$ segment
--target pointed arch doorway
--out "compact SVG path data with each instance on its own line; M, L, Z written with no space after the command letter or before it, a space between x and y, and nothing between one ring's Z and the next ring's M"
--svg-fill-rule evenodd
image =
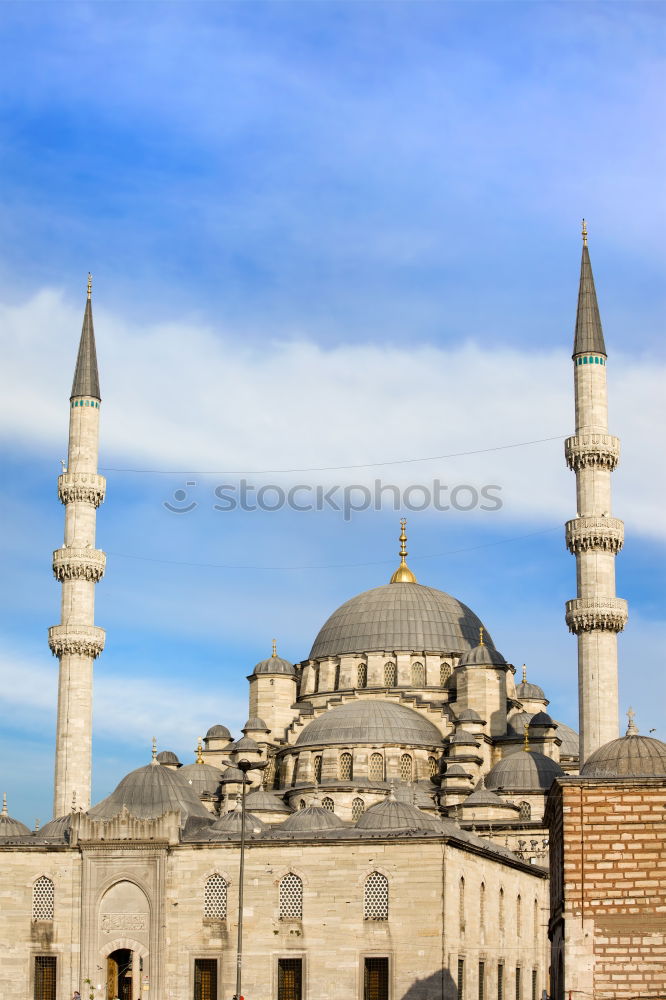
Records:
M134 955L133 951L127 948L119 948L107 956L107 1000L133 1000L133 961Z

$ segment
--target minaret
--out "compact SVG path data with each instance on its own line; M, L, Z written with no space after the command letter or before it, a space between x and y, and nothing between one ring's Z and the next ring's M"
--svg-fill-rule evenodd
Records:
M86 306L70 402L68 462L58 480L58 495L65 508L64 545L53 553L53 572L62 585L61 624L49 629L49 647L60 660L56 744L54 817L69 813L74 795L79 809L86 810L90 804L91 782L92 704L93 661L104 648L105 632L94 625L94 602L95 586L104 573L106 555L95 547L96 509L104 499L106 480L97 474L100 397L91 301L91 278L89 274Z
M619 439L608 434L606 370L607 358L587 243L587 227L583 219L583 246L573 357L574 371L576 434L565 441L566 464L576 473L577 517L566 524L566 545L577 560L577 598L566 603L566 620L570 631L578 636L579 718L580 732L580 766L598 747L619 736L617 650L617 633L623 629L627 619L627 603L615 596L615 557L623 545L624 529L623 522L611 516L611 473L618 464L620 452Z

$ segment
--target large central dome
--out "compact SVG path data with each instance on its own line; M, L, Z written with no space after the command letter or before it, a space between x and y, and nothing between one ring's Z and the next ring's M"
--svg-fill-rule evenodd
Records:
M492 641L479 618L465 605L447 593L415 583L392 583L365 592L349 600L335 611L325 623L316 638L310 653L311 659L348 653L363 653L371 651L429 651L462 654L479 643L479 628L484 627L486 645L492 645Z

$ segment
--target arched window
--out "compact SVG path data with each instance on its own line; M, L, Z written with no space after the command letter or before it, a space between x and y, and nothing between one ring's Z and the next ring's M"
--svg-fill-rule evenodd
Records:
M314 757L313 766L313 771L314 781L317 785L321 782L322 772L322 755L318 755Z
M302 918L303 895L302 880L296 875L292 873L288 873L280 880L279 887L279 918L282 920Z
M480 886L479 903L479 922L481 928L485 927L485 883L482 882Z
M299 801L298 808L300 810L302 810L306 808L306 803L304 799L300 799Z
M35 882L33 886L32 915L32 920L54 920L54 884L52 880L45 876L41 876Z
M364 801L360 798L355 798L352 802L352 821L357 822L361 815L364 813L365 809Z
M375 871L366 878L364 889L364 920L388 920L389 900L388 881L384 875Z
M380 782L384 780L384 763L382 755L378 753L374 753L370 756L369 763L369 781Z
M519 893L516 900L516 933L519 938L522 932L522 905L521 896Z
M345 752L341 754L339 762L339 774L340 780L349 781L352 779L352 753Z
M464 877L461 877L459 883L459 926L461 934L465 929L465 881Z
M411 667L412 686L417 687L425 687L425 668L423 663L419 662L415 662Z
M503 888L500 888L499 893L499 929L504 931L504 892Z
M327 796L322 801L322 808L328 811L334 812L334 802L332 798Z
M226 880L219 874L214 874L208 878L205 884L204 895L204 918L213 919L224 919L227 915L227 890L228 888Z
M428 773L430 778L434 777L437 773L438 768L437 761L435 757L430 756L428 759Z
M412 757L406 753L401 755L400 760L400 777L403 782L412 782L413 778L413 764Z
M440 686L442 687L446 686L451 674L451 667L449 663L443 662L440 666Z
M520 813L519 811L519 819L522 821L531 821L531 807L529 803L525 801L521 801L519 804Z
M367 687L367 665L364 663L359 663L357 667L357 686L359 689Z
M384 685L387 687L393 687L397 685L397 668L395 662L387 662L384 667Z

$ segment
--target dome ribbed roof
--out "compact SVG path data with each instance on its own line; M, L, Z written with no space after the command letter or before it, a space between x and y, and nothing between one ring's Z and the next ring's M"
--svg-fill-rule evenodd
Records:
M630 734L605 744L591 755L581 769L580 774L585 777L666 777L666 743L656 739L638 734Z
M40 838L67 840L67 835L71 827L72 812L63 816L55 818L44 825L37 833Z
M182 776L183 768L176 770L164 767L154 762L131 772L123 778L114 791L106 798L89 810L88 815L95 819L110 819L118 815L125 806L130 814L138 818L157 818L167 812L174 811L180 812L182 826L189 817L210 818L210 814L201 803L194 789Z
M568 726L560 722L555 722L558 728L557 735L561 740L560 755L575 757L579 757L579 737L578 733Z
M249 810L290 814L292 810L279 795L262 789L258 789L246 795L246 806Z
M156 760L161 764L168 765L176 765L181 766L181 763L175 753L168 750L164 750L157 754Z
M247 720L242 730L243 733L254 731L261 731L268 732L270 731L264 720L258 717L252 717Z
M413 583L393 583L367 591L349 600L335 611L322 627L314 642L310 655L311 659L350 653L361 653L374 650L436 651L462 653L476 645L482 623L472 611L454 597L436 589Z
M235 743L234 748L235 751L259 751L259 745L251 737L243 736Z
M228 728L220 724L216 724L209 728L206 734L206 739L211 738L221 738L232 739L231 734Z
M548 727L557 728L557 724L544 710L535 714L532 718L529 724L530 727L534 726Z
M295 669L294 664L276 655L259 662L254 668L253 675L272 674L283 674L295 676Z
M198 796L207 793L215 795L219 790L222 773L220 769L212 765L204 763L195 762L184 766L179 769L179 773L191 786Z
M471 665L506 665L506 661L502 654L491 644L486 643L484 638L484 643L475 645L473 648L464 653L459 662L458 666ZM490 641L489 637L485 637Z
M547 701L545 694L541 687L532 683L525 681L523 681L516 686L516 696L518 700L525 700L529 701L533 700L540 701Z
M389 797L372 806L362 814L356 824L357 829L372 831L393 831L432 830L442 832L441 822L435 817L427 814L411 804Z
M483 807L502 808L517 812L518 807L504 799L492 790L485 787L485 783L480 782L474 790L463 802L458 805L458 808L477 807Z
M210 829L217 832L236 833L240 835L242 820L241 810L236 808L217 819L212 825ZM263 832L267 828L265 823L246 809L245 818L245 828L247 834L254 834Z
M365 699L350 702L330 710L308 724L301 732L296 742L296 746L344 744L371 744L394 743L412 745L422 744L440 746L442 742L442 735L433 724L413 710L399 704L373 699Z
M278 828L282 830L307 832L340 828L344 826L343 822L334 812L317 805L312 805L292 813Z
M555 777L560 776L564 773L558 763L539 752L530 750L511 753L494 765L486 776L485 782L488 789L503 789L521 791L544 791L549 789Z
M518 738L516 737L524 738L524 726L529 725L533 716L531 713L520 711L510 717L507 721L507 737Z
M30 835L31 833L30 829L20 821L13 818L3 812L0 816L0 837L18 837Z

